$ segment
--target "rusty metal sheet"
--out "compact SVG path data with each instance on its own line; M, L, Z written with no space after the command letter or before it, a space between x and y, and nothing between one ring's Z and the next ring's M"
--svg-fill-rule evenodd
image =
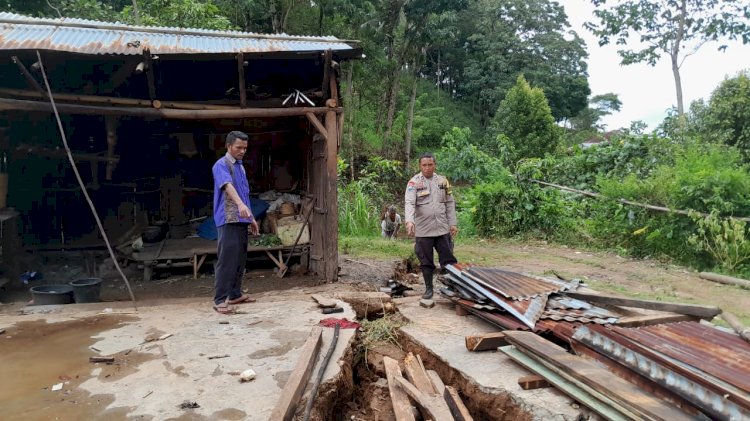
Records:
M504 296L516 300L522 300L561 291L567 288L563 285L500 269L490 268L486 268L471 266L465 272L472 276L487 287Z
M548 307L541 315L541 319L563 320L572 322L577 321L583 323L610 324L617 322L618 318L614 317L603 318L590 315L583 311L571 309L551 309Z
M0 12L0 50L14 50L37 49L92 54L141 55L146 48L153 54L208 54L231 53L306 52L324 51L329 49L337 52L348 51L353 52L357 47L356 42L340 40L334 37L292 36L281 34L270 35L244 32L162 27L141 27L122 24L67 18L54 19L29 17L12 13Z
M750 394L750 345L736 336L696 322L680 322L636 328L627 328L615 327L613 331L691 366L710 374L715 377L740 388Z
M750 419L750 395L736 386L717 379L699 368L685 363L669 356L651 347L652 344L646 345L628 338L616 331L624 328L609 329L598 325L586 325L578 327L571 340L577 341L643 376L672 391L700 408L713 418L723 420L733 420ZM685 345L690 347L695 345Z

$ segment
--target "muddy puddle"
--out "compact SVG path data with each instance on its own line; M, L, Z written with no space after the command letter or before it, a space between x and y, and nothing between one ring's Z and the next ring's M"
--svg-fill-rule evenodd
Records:
M3 374L0 378L0 406L3 420L90 420L105 419L110 420L125 419L129 408L120 408L103 411L115 398L110 395L92 395L77 386L93 376L93 370L100 379L107 380L120 378L136 370L139 364L156 356L126 351L115 355L115 364L89 363L89 357L100 354L89 348L97 341L91 337L135 319L127 316L94 316L57 323L48 323L43 320L21 322L7 328L5 333L0 336L0 365L3 369ZM53 386L61 383L63 388L53 391Z

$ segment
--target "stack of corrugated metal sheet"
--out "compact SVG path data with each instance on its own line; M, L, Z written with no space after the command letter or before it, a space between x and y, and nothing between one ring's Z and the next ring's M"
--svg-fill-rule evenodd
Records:
M456 303L475 314L486 312L491 313L495 310L502 313L480 315L480 316L505 329L515 330L522 329L536 330L536 324L541 320L604 324L616 322L620 315L586 302L558 295L564 291L577 289L578 282L565 282L553 279L543 279L495 268L460 265L447 265L448 272L443 281L450 289L442 289L441 293L455 300L463 300ZM544 327L555 325L551 322Z
M597 326L580 326L570 340L576 352L594 357L619 372L629 371L683 399L713 419L728 420L746 420L750 418L750 345L736 336L696 322L681 322L637 328L629 328Z

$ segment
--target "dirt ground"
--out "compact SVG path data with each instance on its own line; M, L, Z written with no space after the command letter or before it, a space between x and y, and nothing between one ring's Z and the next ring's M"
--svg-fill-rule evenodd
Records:
M460 261L540 275L557 274L566 278L580 278L596 290L647 299L714 305L736 314L746 325L750 325L750 291L700 279L697 273L684 267L668 264L656 260L628 259L612 253L583 251L544 243L480 241L456 245L456 255ZM155 279L144 283L141 270L131 264L125 270L137 299L178 298L204 297L210 302L213 286L213 276L208 269L201 273L198 279L193 279L191 268L180 268L157 273ZM382 258L373 258L355 254L340 254L340 282L356 285L358 289L372 290L384 285L387 280L393 278L396 264L407 255ZM26 286L17 280L10 283L0 294L0 301L4 303L25 303L31 298L27 288L36 284L57 283L85 277L82 262L75 257L57 255L52 257L37 257L35 261L45 277ZM254 293L317 285L322 282L306 276L291 275L281 278L266 264L262 269L249 271L243 284L247 292ZM109 260L100 259L99 276L103 278L102 297L103 301L121 301L129 299L128 291ZM418 283L420 279L413 277L406 281Z

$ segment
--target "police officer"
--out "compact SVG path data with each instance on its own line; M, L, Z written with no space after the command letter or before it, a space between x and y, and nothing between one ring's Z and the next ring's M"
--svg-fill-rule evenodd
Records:
M457 263L453 250L452 238L457 234L457 223L455 207L455 203L448 180L443 176L435 174L436 162L433 154L425 153L420 158L419 163L421 172L410 179L405 192L405 213L407 232L410 236L416 234L415 252L419 260L425 284L426 290L422 298L431 299L433 295L433 274L435 269L433 253L434 248L438 253L439 261L442 268L449 264Z

